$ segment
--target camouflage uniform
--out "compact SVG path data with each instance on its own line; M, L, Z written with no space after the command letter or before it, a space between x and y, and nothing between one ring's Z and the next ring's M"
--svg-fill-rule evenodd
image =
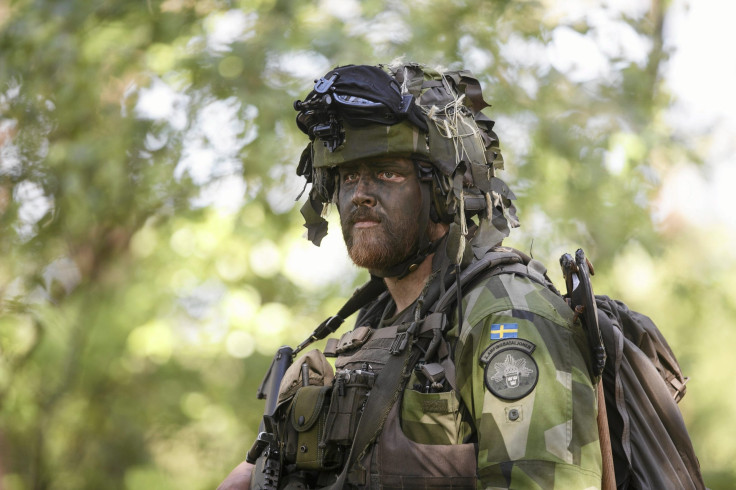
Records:
M478 474L482 487L543 488L597 488L601 480L601 459L596 420L597 400L580 347L586 344L579 323L572 324L572 312L562 299L530 279L509 274L503 274L489 279L464 297L465 321L459 333L455 329L449 334L458 337L456 356L458 387L462 401L468 408L477 431L478 447ZM531 355L538 366L538 382L530 393L519 400L504 400L493 395L484 383L484 371L478 360L488 347L504 339L491 340L491 327L495 325L517 324L517 338L530 341L537 347Z
M417 376L413 375L401 396L400 429L387 422L385 430L399 430L419 446L409 446L409 452L423 449L421 445L469 445L476 459L477 488L519 488L568 489L599 488L601 483L601 458L596 419L597 411L596 393L588 373L584 333L579 322L573 323L572 311L560 296L530 278L514 273L503 273L485 278L463 294L464 321L461 329L454 324L445 337L454 352L456 389L437 393L422 393L416 390ZM377 443L380 451L392 453L375 459L387 461L402 459L402 465L383 465L380 470L404 477L401 487L409 488L413 465L407 453L406 443L395 450L387 446L396 445L396 435L382 435ZM486 381L509 367L527 385L510 392L494 394ZM393 320L399 322L411 316L408 310ZM495 346L498 353L484 358L484 353ZM468 453L459 452L451 458L461 458ZM389 439L382 449L381 439Z

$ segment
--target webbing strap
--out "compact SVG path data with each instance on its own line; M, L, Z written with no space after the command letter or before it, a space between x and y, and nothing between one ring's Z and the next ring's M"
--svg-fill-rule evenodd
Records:
M375 276L371 276L371 280L360 288L356 290L352 296L348 300L341 308L336 315L344 320L374 299L382 292L387 289L383 280Z
M312 334L294 349L292 356L293 357L311 343L315 341L320 340L333 333L341 326L345 319L376 298L386 289L385 283L382 279L375 276L371 276L371 280L356 290L344 305L340 309L336 315L330 317L324 321L316 328Z
M510 264L521 263L522 259L516 254L512 252L488 252L483 258L471 264L461 273L460 280L460 290L483 273L502 264ZM457 300L457 284L455 281L447 290L437 303L434 309L437 312L444 312Z

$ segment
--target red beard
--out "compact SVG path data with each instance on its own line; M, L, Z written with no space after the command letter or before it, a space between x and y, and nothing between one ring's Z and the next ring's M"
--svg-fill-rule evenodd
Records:
M407 215L398 216L391 219L380 215L374 210L360 206L352 213L341 220L343 235L349 254L354 263L360 267L378 271L388 269L404 260L415 252L416 244L418 240L418 222ZM355 223L366 220L379 222L374 226L365 228L354 228Z

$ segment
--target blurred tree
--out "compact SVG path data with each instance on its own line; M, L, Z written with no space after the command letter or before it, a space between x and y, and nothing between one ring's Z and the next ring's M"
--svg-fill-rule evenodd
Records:
M394 2L389 0L296 2L285 0L151 0L141 3L106 0L17 0L0 5L0 381L0 489L211 488L238 462L252 441L262 406L254 403L254 392L276 346L297 343L323 318L332 313L364 275L347 265L334 230L319 252L301 238L301 221L293 202L302 185L293 172L305 140L293 124L292 100L305 95L314 79L336 64L388 62L399 56L433 65L470 68L481 78L508 164L504 177L518 193L523 227L509 243L533 252L551 266L559 254L582 245L602 272L599 287L626 299L658 320L671 317L666 330L687 369L707 377L718 374L719 365L701 344L692 344L686 330L710 312L709 332L733 317L736 299L730 295L734 266L710 258L693 266L688 254L694 245L686 227L652 222L652 204L662 179L673 165L695 159L690 141L673 139L662 115L670 102L660 71L666 56L661 35L668 3L657 0L625 9L608 6L588 15L565 11L561 2L455 1ZM713 489L736 476L729 463L736 453L717 407L735 405L702 388L683 405L704 465L707 482ZM715 252L714 239L697 241L697 246Z

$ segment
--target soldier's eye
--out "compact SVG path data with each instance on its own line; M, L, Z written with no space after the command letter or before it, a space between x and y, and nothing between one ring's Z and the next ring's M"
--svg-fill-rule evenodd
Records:
M381 171L378 175L380 179L394 181L401 180L402 176L399 174L393 171Z
M347 173L349 174L345 174L343 178L343 182L348 183L353 183L357 181L358 179L358 174L356 173Z

